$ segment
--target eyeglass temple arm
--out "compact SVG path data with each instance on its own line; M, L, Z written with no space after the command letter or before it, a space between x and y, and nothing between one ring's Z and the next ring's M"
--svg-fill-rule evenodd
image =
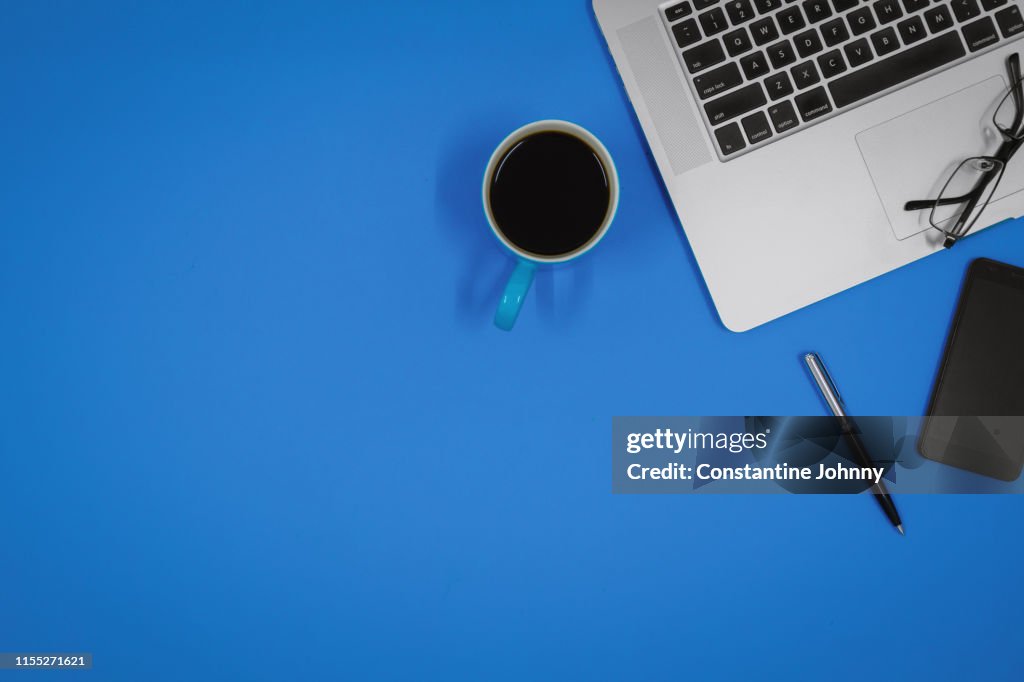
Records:
M962 203L972 200L977 200L976 195L980 195L980 192L975 191L968 194L955 197L927 200L918 200L905 202L904 211L913 211L929 209L936 206L945 206Z
M928 200L919 200L909 201L904 204L904 211L926 210L937 206L945 206L968 202L972 202L970 208L975 206L997 171L991 169L979 179L974 189L967 193L956 197L946 197ZM1006 141L996 153L996 159L1005 159L1004 163L1012 157L1021 143L1016 141Z
M960 213L955 224L947 233L947 237L945 247L949 248L956 239L962 236L961 232L972 213L982 197L980 192L968 199L967 204Z
M1021 81L1022 76L1021 71L1019 54L1015 52L1011 54L1007 61L1007 67L1012 85L1011 91L1015 106L1015 112L1013 122L1012 130L1019 133L1021 124L1024 119L1024 92Z

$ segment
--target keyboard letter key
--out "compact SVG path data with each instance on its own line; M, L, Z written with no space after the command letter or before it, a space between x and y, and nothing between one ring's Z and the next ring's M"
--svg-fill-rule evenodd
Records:
M897 27L905 45L910 45L924 39L926 35L924 24L919 16L913 16L908 19L899 23Z
M845 46L844 51L851 67L857 67L871 60L873 55L866 39L861 38Z
M850 13L847 18L854 35L861 35L872 30L877 26L869 8L863 7Z
M847 67L843 59L839 50L837 49L824 54L818 57L818 63L823 78L831 78L845 71Z
M779 33L771 17L767 17L751 24L750 29L755 43L759 46L778 38Z
M813 62L809 61L800 64L794 67L790 70L793 80L798 89L803 89L816 84L821 81Z
M792 46L789 42L784 40L767 48L769 58L774 68L779 69L795 61L796 57Z
M940 5L929 10L924 14L929 30L933 33L938 33L952 26L954 21L947 6Z
M885 24L903 17L903 13L899 5L896 0L879 0L872 5L880 24Z
M879 57L895 51L900 46L894 30L890 26L871 35L871 40Z
M766 88L769 96L773 100L777 100L793 93L794 88L789 78L785 72L780 72L767 77L764 82Z

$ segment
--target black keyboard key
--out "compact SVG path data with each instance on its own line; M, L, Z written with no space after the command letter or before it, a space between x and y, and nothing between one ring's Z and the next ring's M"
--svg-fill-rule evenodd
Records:
M693 10L689 2L681 2L666 9L665 12L667 18L671 23L687 16L693 12Z
M749 36L744 28L739 29L723 35L722 39L730 56L737 56L751 49L752 45Z
M837 108L841 108L868 97L963 57L966 53L959 36L954 32L948 32L924 42L919 43L905 51L843 76L830 83L829 87Z
M679 48L685 48L697 42L701 39L701 35L695 20L691 19L673 25L672 30Z
M720 8L716 7L698 16L702 28L707 36L711 36L721 32L727 30L728 26L724 13Z
M799 54L803 59L821 51L823 47L816 30L811 29L792 38Z
M953 25L953 19L947 6L940 5L925 12L924 16L929 29L931 33L938 33L948 28Z
M873 56L869 45L867 39L861 38L843 47L850 67L854 68L863 64L871 60Z
M720 42L716 39L713 39L683 52L682 55L685 63L690 73L696 73L725 60L726 56Z
M883 25L896 20L902 17L903 13L898 3L898 0L878 0L872 4L879 23Z
M858 0L833 0L833 5L837 13L843 12L854 7L858 4Z
M1018 7L1014 5L996 13L995 17L1003 36L1008 38L1024 30L1024 20Z
M980 9L977 0L953 0L952 4L953 12L958 22L964 22L976 17L980 14Z
M854 35L861 35L874 29L877 25L869 7L862 7L850 13L847 17L851 30Z
M1002 6L1006 4L1010 0L981 0L981 4L982 8L986 11L990 11Z
M693 0L694 8L699 11L718 4L719 0Z
M790 73L797 88L802 89L809 87L818 83L820 78L813 62L808 61L791 68Z
M999 38L995 25L991 18L986 16L962 27L961 31L967 44L968 48L971 52L976 52L997 42Z
M805 27L806 23L801 12L799 7L788 7L778 12L777 17L781 30L784 35L790 34Z
M746 147L746 143L738 125L733 123L716 130L715 134L723 155L728 155L736 153Z
M781 0L754 0L754 4L760 14L766 14L779 8L782 4Z
M883 56L896 50L899 46L898 39L894 30L890 27L872 34L871 38L875 51L878 56Z
M827 114L833 110L826 91L823 86L796 96L795 100L796 106L803 120L807 122Z
M910 45L924 39L926 35L924 24L920 16L913 16L901 22L897 25L902 40L905 45Z
M772 75L765 79L764 85L767 91L768 95L773 101L792 94L794 90L793 86L789 78L785 72L780 72Z
M726 10L733 25L739 25L754 18L754 12L749 0L730 0L726 6Z
M837 18L822 25L820 29L826 45L831 47L846 41L850 36L843 19Z
M743 82L739 69L735 63L729 63L722 66L695 76L693 82L701 99L706 99L737 86Z
M750 29L754 42L759 46L763 45L779 37L779 32L775 25L774 20L770 17L766 17L751 24Z
M839 50L836 49L819 56L817 60L822 77L827 79L835 76L845 71L847 67Z
M705 110L709 120L714 126L747 113L766 104L767 100L760 83L752 83L740 89L724 95L705 104Z
M827 0L805 0L802 4L805 13L809 21L813 24L824 20L832 16L832 9Z
M763 112L757 112L742 119L741 124L751 144L755 144L771 137L772 133L767 118Z
M777 133L782 133L798 125L799 121L792 104L788 101L784 101L769 107L768 112Z
M747 80L755 80L765 75L768 71L768 63L763 53L759 51L744 57L739 61Z
M916 12L927 7L930 0L903 0L903 4L904 8L908 14Z
M779 69L796 61L796 56L790 41L784 40L767 48L767 53L772 65L775 69Z

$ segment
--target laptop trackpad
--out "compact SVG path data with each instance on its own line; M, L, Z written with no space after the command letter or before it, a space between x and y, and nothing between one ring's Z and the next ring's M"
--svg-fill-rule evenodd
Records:
M992 125L992 115L1006 91L1006 83L1002 75L993 77L859 133L856 139L894 233L899 241L929 229L929 211L906 212L902 208L906 201L935 198L957 165L965 158L994 153L1002 139ZM1024 164L1010 163L992 201L997 201L1024 188Z

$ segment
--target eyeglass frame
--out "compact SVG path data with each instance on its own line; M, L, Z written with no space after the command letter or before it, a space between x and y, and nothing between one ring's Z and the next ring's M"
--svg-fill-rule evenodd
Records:
M1002 179L1002 174L1009 162L1024 143L1024 87L1019 54L1014 52L1007 59L1007 70L1011 84L1008 92L1000 103L999 108L1007 97L1012 97L1015 108L1013 123L1008 132L993 120L994 125L1004 138L994 155L981 155L966 159L958 165L951 176L950 180L967 161L978 159L986 159L993 162L993 167L983 172L971 191L956 197L939 197L935 199L909 201L904 204L904 211L915 211L959 204L966 204L951 229L947 231L933 224L931 225L945 234L943 247L949 249L960 239L968 234L981 214L980 212L965 230L965 225L992 182L998 183ZM989 201L996 190L994 186L989 196Z

